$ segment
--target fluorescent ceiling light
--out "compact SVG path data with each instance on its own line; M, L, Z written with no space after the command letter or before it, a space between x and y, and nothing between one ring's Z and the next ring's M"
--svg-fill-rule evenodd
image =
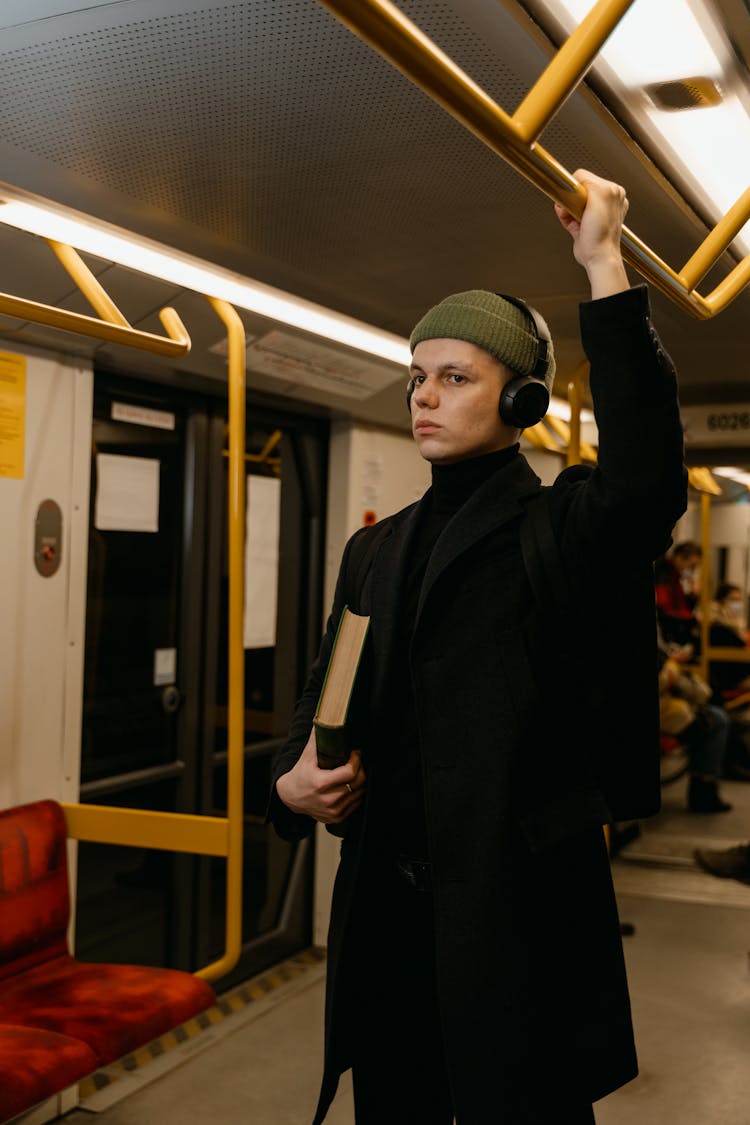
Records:
M736 467L715 467L710 470L715 475L734 480L750 489L750 472Z
M670 163L717 220L725 214L750 184L750 115L738 96L727 91L738 87L735 62L727 44L702 0L636 0L601 49L592 69L603 77L641 121L650 136L658 135ZM653 105L642 89L648 85L702 76L713 79L725 95L719 106L677 110L660 110ZM593 8L592 0L548 0L548 5L570 32ZM750 224L746 225L735 240L744 253L750 252Z
M402 366L408 366L411 357L407 340L262 283L246 279L241 275L87 217L74 214L53 206L16 197L3 186L0 190L0 223L64 243L84 252L203 294L226 300L236 307L248 310Z
M411 363L411 354L407 340L259 282L252 281L232 272L96 220L41 201L29 202L4 186L0 186L0 222L24 231L60 242L97 257L197 292L226 300L235 306L296 327L405 367ZM564 399L551 398L549 412L566 421L570 420L570 406ZM584 408L581 412L582 422L593 421L593 412Z

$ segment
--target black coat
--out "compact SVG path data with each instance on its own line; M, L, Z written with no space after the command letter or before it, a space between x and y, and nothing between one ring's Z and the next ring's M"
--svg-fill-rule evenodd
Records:
M567 660L556 659L551 623L540 620L518 545L523 506L541 484L521 455L483 483L447 525L430 558L422 587L410 654L434 884L437 967L446 1053L458 1118L473 1125L495 1122L510 1089L555 1090L566 1103L595 1101L637 1074L619 926L602 825L610 817L591 770L591 755L608 754L608 730L591 731L589 687L579 674L571 684ZM599 466L586 478L564 471L550 490L553 527L575 599L611 612L613 583L625 584L667 548L672 527L686 507L686 477L674 372L649 322L647 289L640 287L581 307L582 338L591 366L591 386L599 430ZM410 540L426 498L372 528L362 529L347 543L327 632L294 718L289 741L275 763L274 780L294 764L307 739L342 605L371 616L371 647L358 679L354 721L362 736L365 765L387 752L394 717L385 693L399 586L407 564ZM367 802L348 824L334 891L329 939L325 1074L317 1120L321 1122L347 1060L347 985L339 972L367 813ZM297 839L313 829L312 822L287 810L273 792L269 812L281 836ZM373 536L379 540L366 581L351 570ZM592 670L607 660L607 652L590 652Z

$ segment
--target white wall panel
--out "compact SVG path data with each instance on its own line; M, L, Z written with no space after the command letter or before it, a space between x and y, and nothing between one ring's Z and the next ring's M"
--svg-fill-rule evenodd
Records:
M0 557L0 757L0 808L46 797L74 799L78 791L86 575L89 475L93 376L89 368L51 355L27 354L25 461L23 480L0 479L0 523L3 547ZM55 575L43 578L34 567L34 524L39 503L52 498L62 509L62 561Z

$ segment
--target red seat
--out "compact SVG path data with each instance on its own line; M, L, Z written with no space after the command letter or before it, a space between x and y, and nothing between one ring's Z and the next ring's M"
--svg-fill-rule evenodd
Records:
M96 1069L97 1059L93 1051L84 1043L52 1032L19 1026L0 1025L0 1121L5 1121L71 1085Z
M65 820L61 808L55 801L42 801L0 812L0 1023L52 1034L36 1039L35 1066L41 1076L38 1089L45 1089L29 1105L70 1084L65 1073L58 1074L62 1059L56 1044L62 1039L67 1045L67 1057L86 1058L85 1073L122 1056L216 1003L215 991L208 984L186 972L129 965L80 963L68 953L66 937L69 915ZM0 1114L6 1112L4 1094L0 1085ZM49 1044L47 1068L43 1064L44 1042ZM3 1045L0 1041L0 1074L4 1073Z
M661 732L659 737L660 743L660 749L662 754L668 754L673 753L684 748L684 743L678 736L662 733Z

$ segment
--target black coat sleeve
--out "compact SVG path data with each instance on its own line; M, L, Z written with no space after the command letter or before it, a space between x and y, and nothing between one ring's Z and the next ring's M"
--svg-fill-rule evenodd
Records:
M687 473L684 463L684 438L680 415L675 370L652 325L647 287L643 284L609 297L583 303L580 309L582 342L590 364L590 383L599 436L598 466L584 477L576 468L563 471L553 486L552 509L556 532L564 558L571 560L588 559L597 564L614 554L624 561L630 559L653 560L670 546L672 529L687 507Z

